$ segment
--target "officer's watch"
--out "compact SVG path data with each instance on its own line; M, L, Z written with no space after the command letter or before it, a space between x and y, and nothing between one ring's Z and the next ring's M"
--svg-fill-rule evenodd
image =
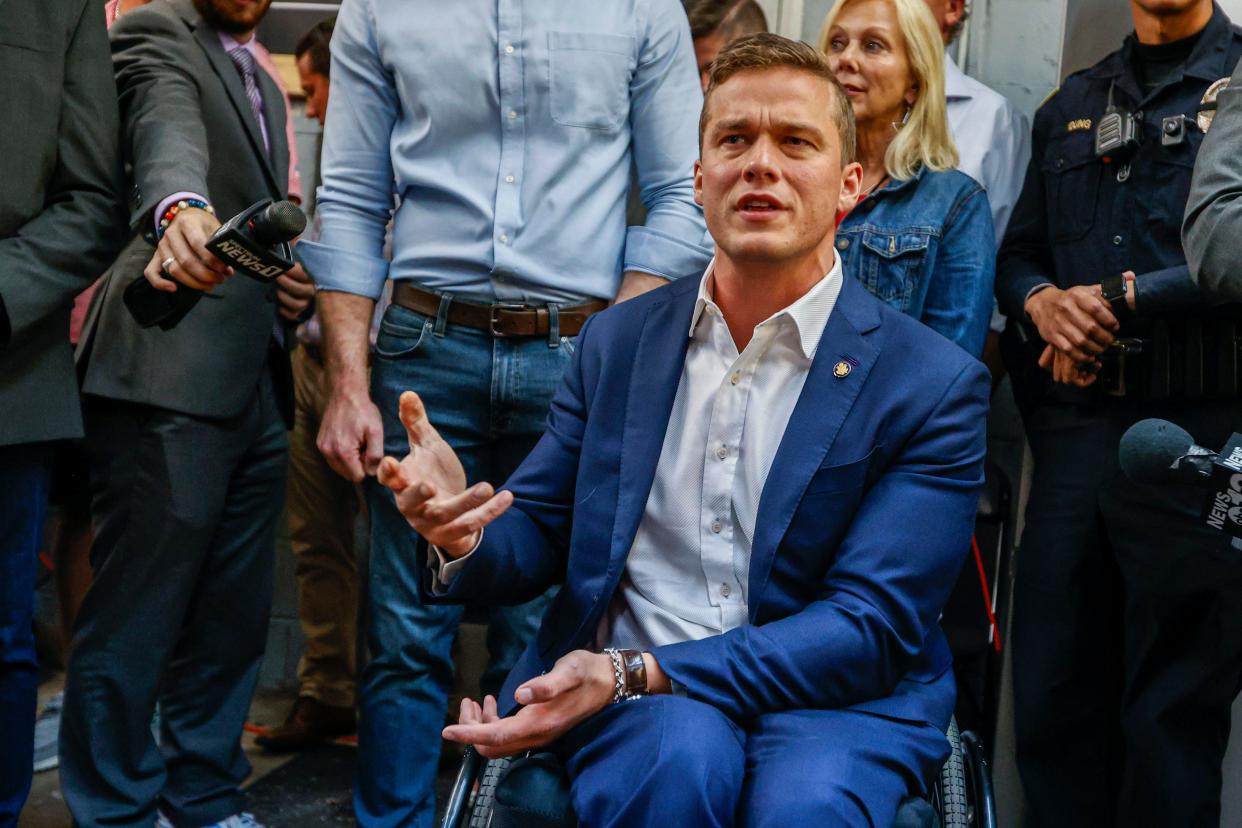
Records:
M1123 273L1116 273L1104 277L1101 281L1101 287L1104 300L1108 302L1115 317L1119 320L1129 317L1131 312L1127 299L1127 281Z

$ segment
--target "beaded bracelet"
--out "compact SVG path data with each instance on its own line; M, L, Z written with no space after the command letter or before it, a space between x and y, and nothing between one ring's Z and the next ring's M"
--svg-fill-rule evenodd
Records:
M214 208L208 202L195 198L189 198L180 200L170 205L160 220L158 234L161 238L175 217L180 211L191 208L201 209L213 215L215 214Z

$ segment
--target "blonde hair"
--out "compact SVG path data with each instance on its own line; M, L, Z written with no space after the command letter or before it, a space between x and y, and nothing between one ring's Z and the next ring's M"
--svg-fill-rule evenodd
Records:
M906 122L899 129L887 148L884 160L886 171L891 178L902 180L914 177L920 165L932 171L955 169L959 163L959 152L949 130L946 104L944 74L944 46L939 28L925 0L885 0L893 6L906 49L911 70L917 85L917 97ZM818 41L818 48L826 54L830 53L829 32L843 9L855 0L836 0L826 17Z

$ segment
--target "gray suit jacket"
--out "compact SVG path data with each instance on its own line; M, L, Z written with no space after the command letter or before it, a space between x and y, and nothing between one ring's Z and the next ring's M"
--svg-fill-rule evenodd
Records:
M73 296L99 276L125 240L120 160L118 156L116 93L109 67L103 11L97 0L0 0L0 169L0 446L80 436L81 418L69 339L69 314Z
M272 79L258 69L270 152L265 151L261 129L248 102L240 74L222 46L218 32L201 18L189 0L171 0L147 5L120 18L110 31L122 121L122 145L134 179L131 220L134 236L109 271L88 316L78 354L84 393L149 405L203 417L230 417L242 412L266 367L273 370L287 420L292 409L287 356L283 344L274 287L240 274L210 293L171 331L137 326L123 302L124 287L140 277L153 252L154 209L167 197L183 190L206 195L222 220L264 198L283 199L289 174L284 100Z
M1220 301L1242 302L1242 63L1234 71L1229 87L1219 94L1217 112L1197 157L1183 227L1182 238L1191 274L1200 287Z

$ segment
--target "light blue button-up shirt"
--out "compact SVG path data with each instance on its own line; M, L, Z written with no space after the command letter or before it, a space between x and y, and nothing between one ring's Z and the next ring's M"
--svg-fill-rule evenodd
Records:
M301 242L298 250L319 288L379 297L386 277L485 301L569 302L586 297L613 298L623 271L640 271L671 279L700 276L712 253L700 208L694 203L692 177L701 95L687 20L679 0L618 0L572 3L542 0L344 0L332 40L331 85L318 201L322 232L318 242ZM627 228L625 218L632 159L648 216L646 226ZM381 255L394 189L401 202L395 213L391 266Z

